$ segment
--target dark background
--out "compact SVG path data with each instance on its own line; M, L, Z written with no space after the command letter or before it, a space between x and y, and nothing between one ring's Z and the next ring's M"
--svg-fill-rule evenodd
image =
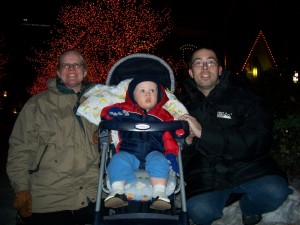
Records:
M236 71L240 70L247 57L260 30L262 30L265 36L275 60L277 64L283 65L290 71L300 71L300 66L299 15L300 7L291 0L282 1L276 0L271 1L253 0L221 0L203 1L187 0L183 1L165 0L150 0L153 7L158 10L167 7L171 8L173 17L174 29L172 33L162 47L161 53L172 56L181 54L180 47L186 44L201 45L202 42L215 41L221 46L228 56L228 68ZM6 84L10 86L13 94L12 98L14 102L24 102L29 96L25 89L33 84L35 78L35 74L26 58L28 54L32 53L35 48L40 49L51 36L50 32L51 26L55 23L59 8L68 1L64 0L29 0L25 1L19 0L6 0L0 2L0 33L5 34L7 47L9 53L8 80ZM20 25L25 21L39 26L29 28ZM71 0L71 4L77 4L79 0Z
M264 33L276 58L283 58L287 57L294 61L299 60L298 53L300 49L299 32L299 13L300 7L296 3L289 0L283 1L275 0L271 1L251 0L237 1L239 0L209 1L201 1L187 0L183 1L165 0L151 0L152 5L157 9L167 6L171 8L175 26L173 40L179 46L186 43L198 43L203 40L210 39L218 40L222 46L223 45L230 49L237 58L245 58L245 54L248 54L249 48L253 43L257 35L259 30L263 30ZM22 19L26 18L34 23L45 24L51 24L55 23L59 7L67 1L61 0L32 0L20 1L1 1L1 21L9 34L9 43L16 46L20 50L27 45L34 45L38 42L42 42L45 37L41 28L40 36L37 34L25 34L21 36L17 34L16 28ZM28 37L32 42L28 41L24 42ZM73 0L72 3L79 2Z
M182 1L172 0L152 0L151 2L155 8L159 9L168 5L172 10L174 26L174 31L169 40L173 49L172 54L179 53L180 46L187 44L199 45L203 42L209 40L217 41L227 51L230 58L230 66L236 69L241 68L260 30L264 32L273 55L277 62L285 62L290 71L300 71L300 58L299 54L300 46L299 30L300 26L300 11L299 2L288 0L283 1L275 0L270 1L262 0L215 0L208 1L186 0ZM59 7L67 1L61 0L0 0L0 33L5 35L10 62L9 73L9 84L13 89L14 95L9 97L15 100L23 102L30 96L26 93L25 88L35 82L31 66L26 63L25 56L36 47L43 46L44 41L49 37L49 29L40 27L32 29L23 29L20 25L25 18L33 24L51 25L55 23ZM5 171L9 136L16 116L4 110L0 110L0 224L10 225L14 224L15 211L11 208L13 193L8 181ZM4 81L0 81L0 91ZM78 0L71 1L74 5Z

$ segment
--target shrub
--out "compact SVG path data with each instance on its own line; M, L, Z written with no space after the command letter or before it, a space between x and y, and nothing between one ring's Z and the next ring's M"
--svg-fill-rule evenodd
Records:
M286 118L274 119L273 136L273 140L271 154L277 161L281 167L287 174L289 179L292 180L298 177L299 179L300 171L300 114L289 114Z

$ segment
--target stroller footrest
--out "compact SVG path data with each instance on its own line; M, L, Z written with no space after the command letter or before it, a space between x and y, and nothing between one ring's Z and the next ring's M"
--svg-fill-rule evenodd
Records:
M145 221L160 222L158 221L164 222L174 222L179 221L179 215L172 215L156 213L129 213L127 214L117 214L108 216L104 216L103 219L105 221L123 221L125 222L129 220L130 221Z

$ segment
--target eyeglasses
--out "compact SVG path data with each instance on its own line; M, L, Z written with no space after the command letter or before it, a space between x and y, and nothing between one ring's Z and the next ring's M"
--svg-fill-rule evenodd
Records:
M78 69L83 67L83 64L79 63L72 63L74 64L66 63L62 63L60 67L62 69L72 69L70 68Z
M210 60L206 62L205 62L201 60L195 60L192 64L193 67L202 68L206 65L209 69L210 68L214 67L218 65L217 61L214 59L212 59Z

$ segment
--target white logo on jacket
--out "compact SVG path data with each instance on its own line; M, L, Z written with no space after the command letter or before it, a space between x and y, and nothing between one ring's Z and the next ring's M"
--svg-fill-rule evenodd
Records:
M232 113L221 112L217 112L217 118L232 119L231 115L232 117Z

